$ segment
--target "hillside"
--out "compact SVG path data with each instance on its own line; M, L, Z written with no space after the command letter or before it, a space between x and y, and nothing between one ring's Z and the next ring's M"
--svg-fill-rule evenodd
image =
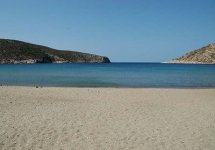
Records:
M91 54L84 53L73 51L59 50L51 48L44 46L32 44L20 41L14 40L4 39L0 39L0 64L10 64L37 63L110 63L110 62L109 58L102 56Z
M210 44L206 46L196 50L190 52L181 57L174 59L171 61L167 63L184 63L201 64L215 64L215 44Z

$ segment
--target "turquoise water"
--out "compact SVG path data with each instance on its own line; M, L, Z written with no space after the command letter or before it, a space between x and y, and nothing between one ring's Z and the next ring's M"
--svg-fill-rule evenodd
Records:
M215 87L215 65L202 65L180 64L172 64L150 63L112 63L110 64L34 64L10 65L8 64L0 65L0 84L5 85L36 86L34 85L47 86L77 87L179 87L183 88L190 87L196 88L205 87Z

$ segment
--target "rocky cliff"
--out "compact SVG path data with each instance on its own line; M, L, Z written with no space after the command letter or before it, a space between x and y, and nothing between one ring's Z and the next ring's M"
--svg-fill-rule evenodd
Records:
M44 46L32 44L20 41L14 40L4 39L0 39L0 64L8 64L37 63L110 63L110 62L109 58L102 56L91 54L84 53L73 51L59 50L51 48Z
M215 44L210 44L206 46L196 50L190 52L181 57L174 59L167 63L183 63L200 64L215 64Z

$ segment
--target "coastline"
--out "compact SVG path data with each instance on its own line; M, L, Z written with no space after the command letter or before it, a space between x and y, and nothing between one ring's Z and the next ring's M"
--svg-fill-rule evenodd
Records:
M175 60L171 60L173 61L162 62L160 63L169 64L201 64L205 65L203 64L208 65L215 65L215 62L211 63L202 62L190 61L183 61Z
M192 87L181 87L177 86L173 87L168 86L164 87L158 87L148 86L144 87L132 86L55 86L49 85L51 86L35 85L6 85L0 84L0 88L8 88L6 87L14 88L20 88L18 87L23 88L48 88L52 89L50 88L69 89L122 89L120 90L127 89L153 89L151 90L156 89L162 89L166 90L170 89L171 91L171 89L178 90L182 89L187 90L193 90L198 89L196 90L207 89L215 89L215 87L211 86L212 87L206 87L202 86L196 87L190 86Z
M215 141L215 109L215 89L184 89L162 88L78 88L48 87L39 88L22 86L2 86L0 89L0 149L72 149L70 148L79 149L202 149L215 149L214 139Z

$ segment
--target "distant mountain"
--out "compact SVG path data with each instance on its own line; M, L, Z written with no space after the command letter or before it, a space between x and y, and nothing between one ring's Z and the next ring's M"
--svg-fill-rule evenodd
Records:
M206 46L196 50L190 52L181 57L174 59L167 63L183 63L200 64L215 64L215 44L210 44Z
M84 53L73 51L59 50L51 48L44 46L32 44L20 41L7 39L0 39L0 64L14 64L35 63L110 63L110 61L108 57L91 54Z

